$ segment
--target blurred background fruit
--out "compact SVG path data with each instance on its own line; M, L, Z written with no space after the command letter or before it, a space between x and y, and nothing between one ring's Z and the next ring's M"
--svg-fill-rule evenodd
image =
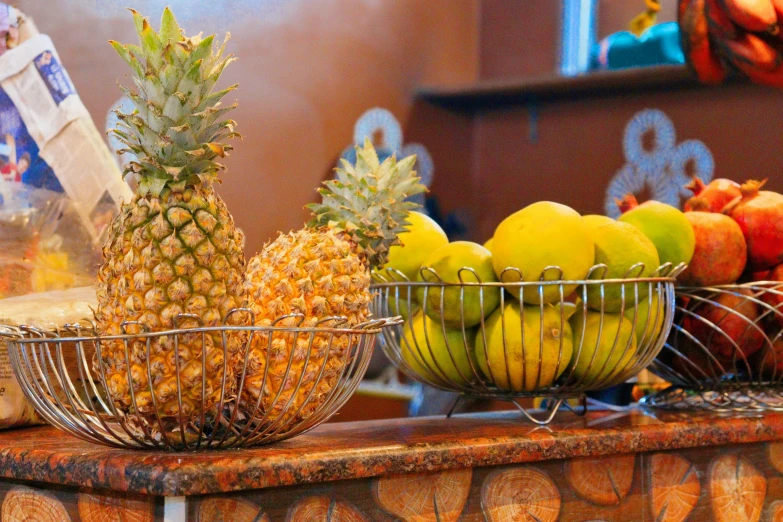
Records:
M682 47L688 64L700 81L709 84L720 83L733 76L743 76L753 82L783 88L783 42L781 38L779 18L783 13L779 0L679 0L679 19Z

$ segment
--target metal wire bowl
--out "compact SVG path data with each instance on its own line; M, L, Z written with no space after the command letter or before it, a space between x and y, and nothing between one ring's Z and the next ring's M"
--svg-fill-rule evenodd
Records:
M445 391L460 393L462 398L479 397L496 398L513 402L528 419L538 424L548 424L562 405L569 407L567 398L584 398L584 394L622 383L647 366L662 348L673 319L675 278L686 266L666 264L659 267L651 277L638 277L645 270L641 263L632 267L621 279L606 279L607 266L595 265L584 280L563 281L560 267L548 267L537 281L524 281L518 269L506 269L499 282L482 282L474 270L465 267L459 271L459 283L444 282L432 268L421 269L421 281L410 281L400 272L390 269L374 274L374 314L379 317L405 316L405 323L384 330L381 344L388 358L409 377ZM571 305L538 304L519 306L519 298L532 291L540 298L554 290L557 302ZM533 414L520 404L520 398L551 397L546 411ZM494 312L484 308L493 293L498 294L498 305ZM615 315L607 311L610 294L614 296L612 309L620 302L619 310Z
M726 412L775 410L783 412L783 283L776 281L761 281L742 284L700 288L676 288L676 311L672 329L664 348L650 366L651 371L673 385L669 388L644 398L642 404L667 409L703 409Z
M303 327L304 316L296 314L280 317L269 327L242 326L255 324L249 309L237 309L228 314L224 325L211 327L198 326L158 332L143 331L136 322L123 324L123 335L100 336L94 324L86 322L47 330L29 326L1 326L0 335L6 338L12 367L26 397L44 419L53 425L81 439L116 447L176 450L193 450L256 446L290 438L313 428L330 418L352 395L366 371L377 336L384 327L400 323L399 318L377 319L349 328L345 326L345 317L324 318L315 326ZM207 357L202 355L201 405L190 415L183 411L184 380L178 362L176 380L177 416L166 415L153 397L154 414L140 414L137 402L140 394L131 392L131 408L122 408L108 397L107 372L101 363L101 350L113 343L122 343L127 358L131 344L142 342L146 347L146 362L150 361L150 348L155 340L173 340L174 356L177 361L185 343L200 338L203 355L209 339L222 339L223 361L230 360L226 339L231 336L243 336L238 359L244 363L236 370L234 382L229 382L226 371L222 370L220 401L209 407L204 400ZM289 350L282 381L292 383L292 393L278 393L262 404L262 393L255 402L235 390L248 390L250 349L255 337L266 343L266 363L260 390L264 390L272 378L269 366L272 344L280 341L307 348L301 366L293 365L293 350ZM314 346L328 346L330 355L318 360ZM173 324L178 325L185 319L192 322L196 317L184 314ZM143 361L145 369L153 383L151 364ZM246 319L235 325L238 314ZM338 343L341 348L338 353L331 349ZM127 333L134 326L140 333Z

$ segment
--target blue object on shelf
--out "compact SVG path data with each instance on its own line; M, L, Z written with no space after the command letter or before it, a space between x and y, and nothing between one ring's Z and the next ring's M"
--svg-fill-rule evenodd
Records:
M672 64L685 64L685 59L680 42L679 25L675 22L668 22L652 26L639 37L627 31L612 34L593 46L591 54L591 65L592 69L612 70L645 66Z

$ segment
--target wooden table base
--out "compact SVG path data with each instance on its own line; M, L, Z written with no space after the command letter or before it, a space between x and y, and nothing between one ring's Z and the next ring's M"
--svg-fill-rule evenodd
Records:
M186 522L359 522L363 521L470 522L571 522L606 521L709 522L783 521L783 415L772 414L744 417L712 417L702 414L653 417L636 412L624 414L597 412L580 421L567 417L552 429L534 429L505 414L437 419L401 419L375 425L326 425L299 439L266 448L194 454L138 452L109 449L77 441L46 427L0 434L0 515L1 522L23 520L41 522ZM366 439L344 436L355 431L365 433ZM432 458L447 449L451 458Z

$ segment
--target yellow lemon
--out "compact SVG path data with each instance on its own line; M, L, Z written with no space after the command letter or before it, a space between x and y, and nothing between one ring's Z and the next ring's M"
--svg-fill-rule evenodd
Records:
M603 313L588 310L586 315L581 307L572 317L571 321L574 337L574 354L568 371L573 370L573 377L583 384L593 384L602 383L628 369L634 361L637 346L634 328L630 321L620 314Z
M462 330L444 328L440 321L434 321L419 311L409 322L403 326L404 332L401 347L402 357L416 373L424 378L437 383L449 383L464 384L475 379L469 358L473 359L473 367L478 370L475 360L473 341L476 333L472 330L467 330L464 338Z
M634 308L630 307L625 312L625 317L635 325L637 345L644 346L654 342L660 334L663 327L665 315L665 310L661 305L657 291L654 291L643 298L640 298L636 309L636 318L634 324Z
M493 239L494 238L490 238L482 245L491 252L492 251Z
M404 286L400 286L396 288L390 288L388 292L388 316L401 316L406 321L420 309L415 297L415 291L410 287ZM386 291L384 290L384 296Z
M448 243L448 239L444 231L433 219L426 215L418 212L413 211L408 214L409 229L398 236L403 246L392 246L389 250L388 262L379 270L385 279L391 279L400 280L399 276L389 276L386 269L391 269L401 272L409 281L414 281L424 260L434 251Z
M488 287L452 286L448 287L428 286L425 305L425 290L423 286L417 289L417 299L427 314L438 321L442 317L447 325L453 327L469 327L479 324L482 318L487 316L499 306L500 294L500 287ZM418 280L428 282L460 283L460 274L464 282L494 282L498 282L492 266L492 255L489 250L475 243L464 241L456 241L441 247L425 259ZM427 271L431 268L435 273Z
M538 281L547 266L558 266L563 270L562 279L578 280L584 278L594 262L595 253L593 239L585 222L576 211L564 205L546 201L532 204L506 218L497 228L494 235L492 255L495 272L505 283L519 281L518 273L510 271L503 273L506 268L513 268L520 271L525 281ZM543 288L543 301L549 303L560 299L559 285L548 285ZM526 287L522 298L526 303L537 304L540 300L537 287ZM547 281L559 278L555 270L546 273ZM572 284L564 287L564 295L568 295L576 288Z
M602 224L615 222L615 220L609 217L601 215L589 214L591 215L584 215L583 220L591 227L596 226Z
M485 324L485 331L477 333L475 353L479 365L485 376L499 388L517 392L530 392L540 388L551 386L570 364L573 350L573 334L568 318L572 307L565 307L562 314L559 306L546 305L525 305L521 309L518 301L511 301L490 316Z

